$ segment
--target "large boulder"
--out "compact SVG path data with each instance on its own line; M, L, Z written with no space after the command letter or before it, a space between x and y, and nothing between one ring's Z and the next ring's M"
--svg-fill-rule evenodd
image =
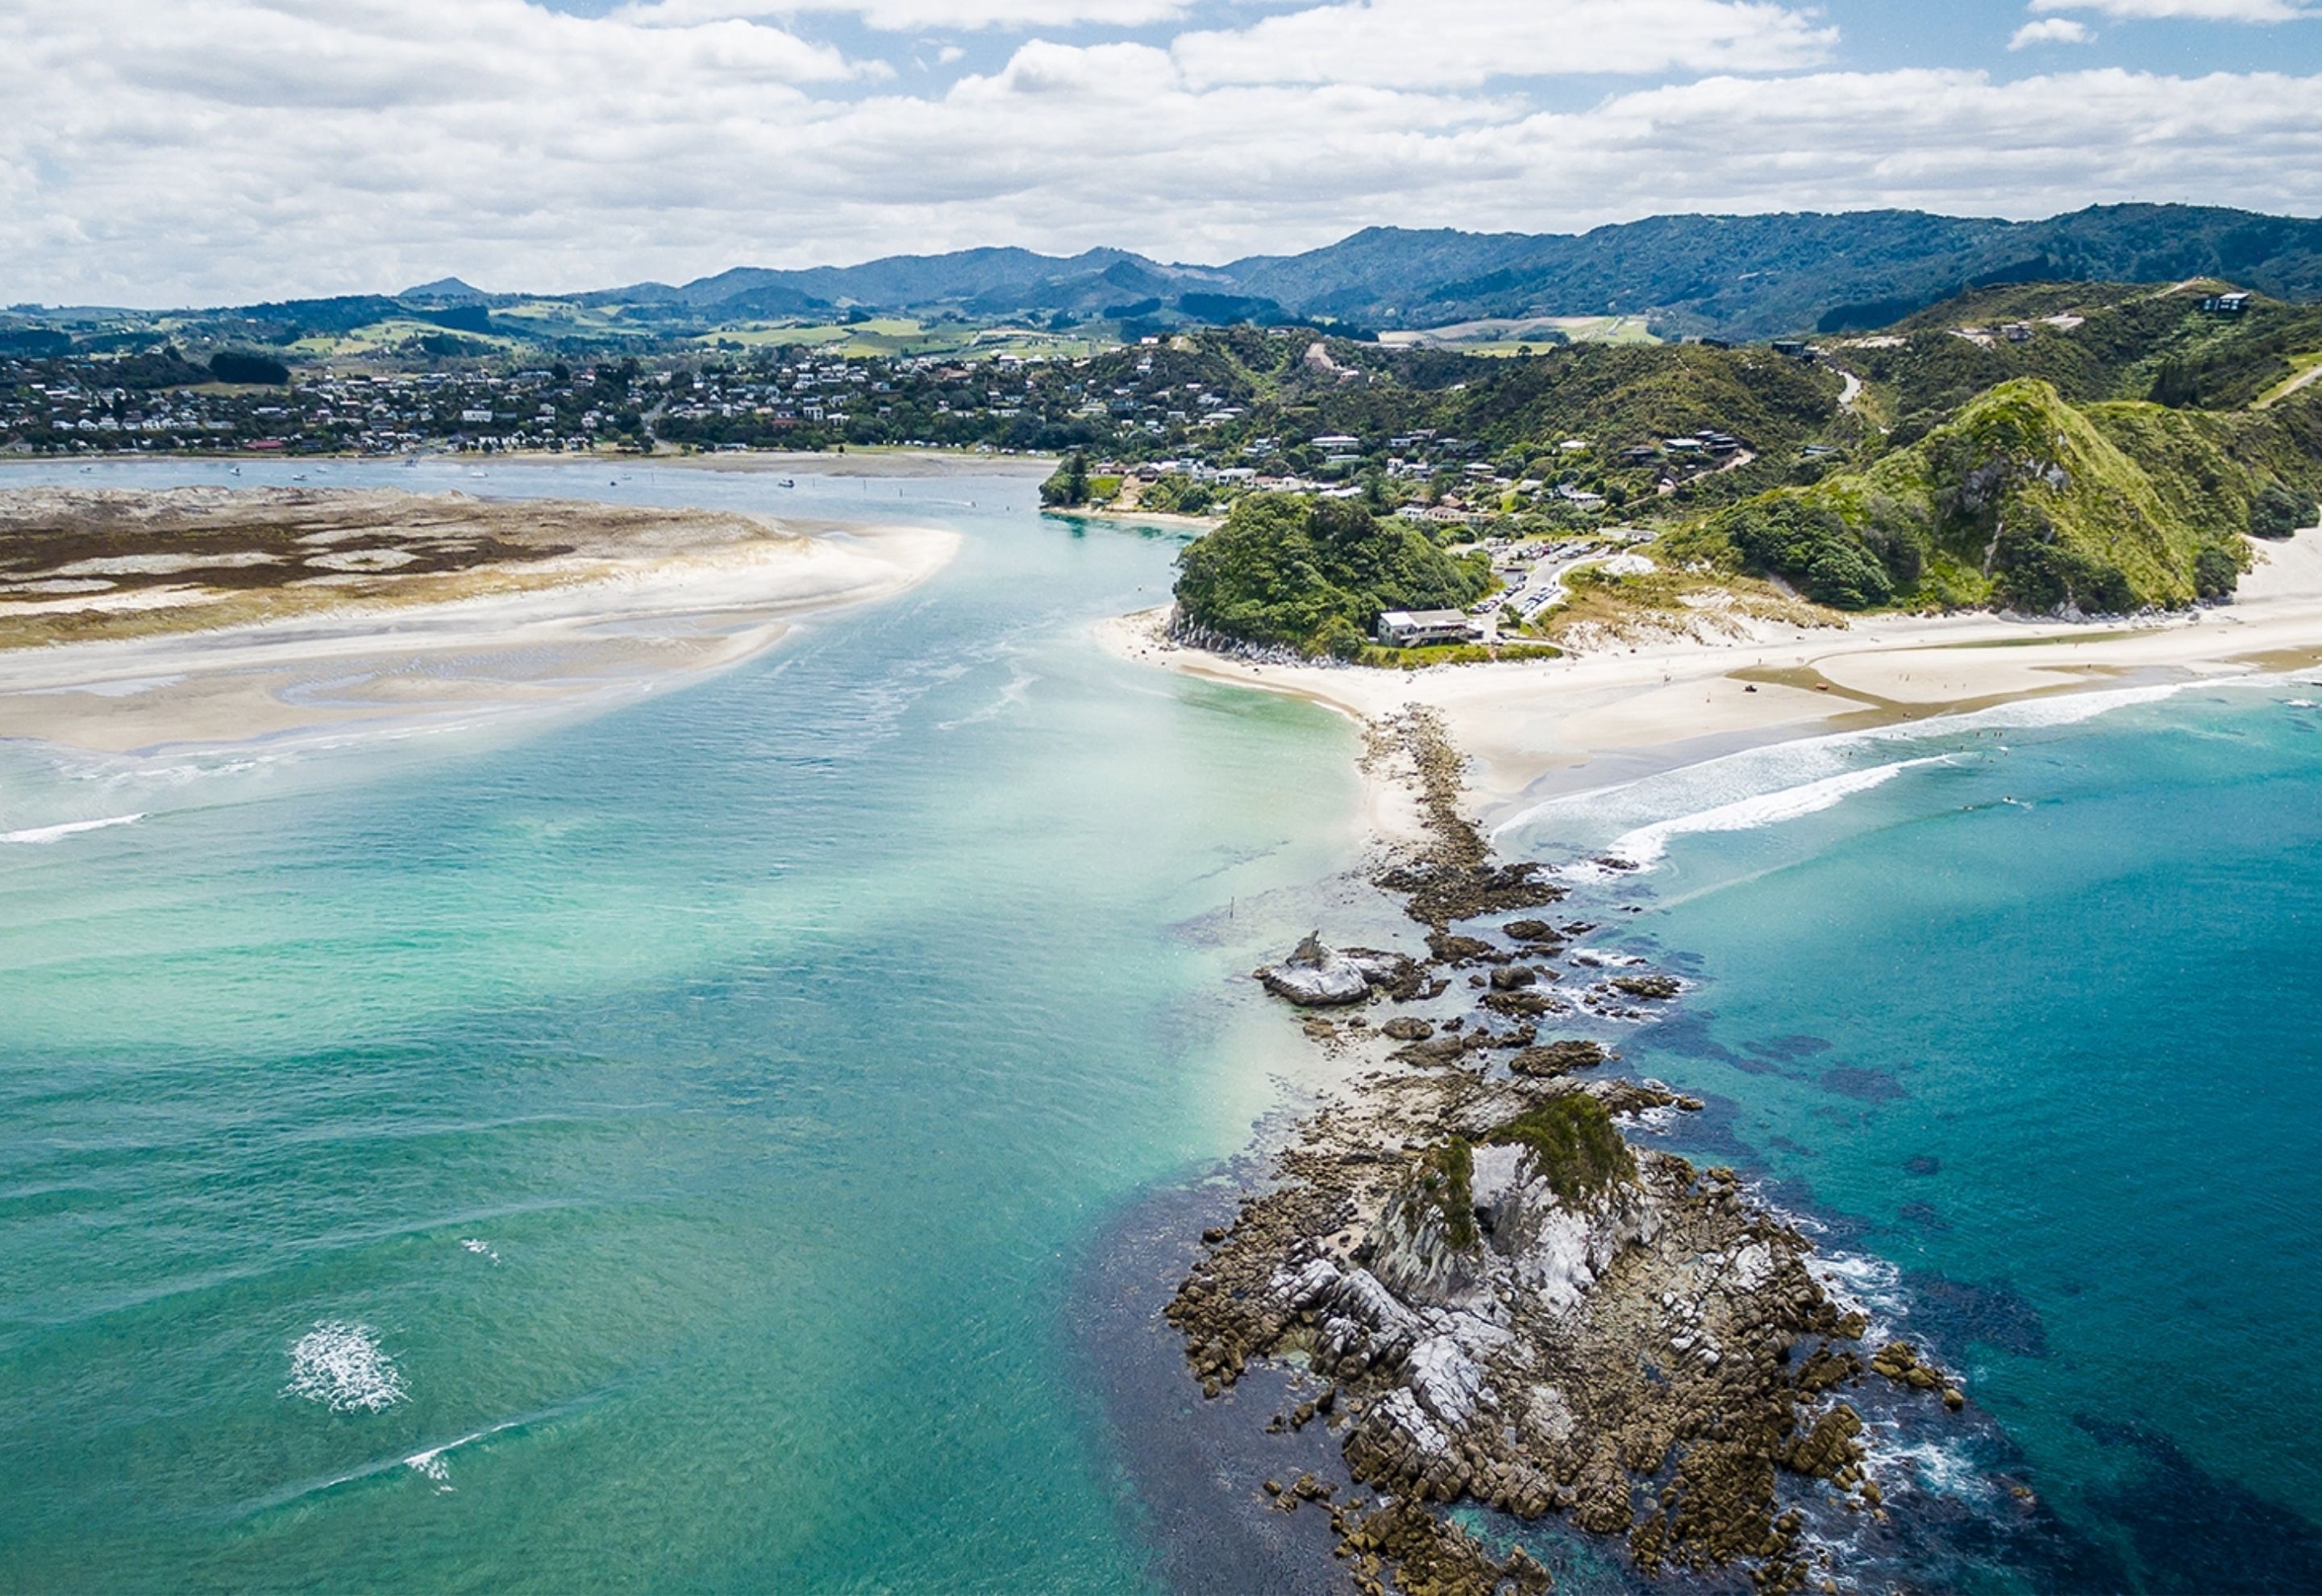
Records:
M1370 977L1362 964L1321 944L1318 934L1310 934L1284 962L1260 969L1256 975L1268 990L1300 1007L1339 1007L1362 1002L1370 995Z

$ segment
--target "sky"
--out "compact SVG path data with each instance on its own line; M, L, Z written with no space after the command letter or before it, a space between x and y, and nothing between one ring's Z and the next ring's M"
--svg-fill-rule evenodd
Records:
M549 292L699 277L736 265L805 266L1002 243L1062 253L1104 244L1187 262L1312 249L1370 225L1566 233L1657 214L1902 207L2024 219L2122 200L2201 202L2311 216L2322 211L2322 0L0 0L0 304L207 305L398 288L451 274L492 290Z

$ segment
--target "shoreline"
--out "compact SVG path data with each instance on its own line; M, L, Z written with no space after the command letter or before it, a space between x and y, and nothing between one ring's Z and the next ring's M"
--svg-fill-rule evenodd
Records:
M756 524L749 538L736 542L726 521L706 518L699 527L672 517L664 535L507 565L482 565L397 589L384 582L298 591L269 614L266 597L202 592L166 625L112 636L67 637L0 650L0 739L27 739L105 754L462 720L511 711L536 713L644 695L736 666L772 647L806 617L891 597L930 578L955 555L962 538L947 529Z
M1175 643L1162 635L1166 606L1109 620L1096 628L1099 644L1117 656L1202 679L1302 698L1367 725L1412 705L1433 710L1468 763L1472 807L1486 831L1533 804L1778 743L1969 713L2005 703L2151 683L2226 679L2322 664L2322 528L2257 547L2260 559L2234 603L2173 616L2080 624L1979 615L1868 617L1824 633L1767 626L1715 644L1687 639L1532 661L1436 667L1417 671L1242 660ZM1364 810L1374 836L1388 845L1409 846L1424 839L1406 800L1366 774Z
M1009 475L1044 479L1054 471L1059 457L864 445L847 451L789 450L720 454L713 452L589 453L541 450L513 450L485 452L437 450L410 453L173 451L163 453L132 451L44 455L0 453L0 468L160 464L171 461L245 464L367 464L388 468L412 462L456 466L560 464L597 468L674 467L741 472L802 471L827 477L938 477L955 474Z
M1979 616L1870 621L1838 633L1654 646L1576 660L1407 672L1257 663L1179 647L1158 634L1159 610L1100 624L1107 651L1201 679L1288 694L1339 711L1363 730L1364 875L1428 935L1422 958L1308 948L1261 975L1342 1069L1339 1083L1258 1127L1246 1153L1188 1191L1156 1194L1139 1211L1141 1254L1184 1277L1154 1326L1193 1413L1151 1442L1178 1497L1152 1506L1182 1534L1205 1500L1221 1543L1262 1555L1270 1573L1302 1555L1316 1589L1530 1591L1613 1552L1623 1583L1669 1572L1778 1591L1854 1582L1887 1544L1941 1539L1943 1512L1889 1456L1899 1435L1938 1445L2006 1442L1953 1373L1867 1312L1778 1198L1722 1166L1697 1169L1675 1150L1731 1156L1680 1125L1705 1107L1620 1065L1621 1030L1681 1013L1687 981L1586 945L1594 925L1547 920L1568 891L1606 919L1623 907L1618 873L1586 889L1494 862L1486 828L1535 803L1772 743L2105 689L2244 679L2322 662L2322 530L2274 545L2235 606L2152 622L2079 626ZM1590 1193L1547 1190L1549 1159L1517 1131L1529 1117L1584 1107L1612 1127L1634 1170ZM2017 1512L1992 1528L2027 1559L2050 1510L2016 1481ZM1172 1570L1207 1569L1222 1552L1163 1545ZM1304 1506L1310 1521L1292 1549L1265 1521ZM1169 1215L1209 1214L1200 1238L1159 1233ZM1312 994L1341 976L1355 995L1326 1006Z
M1085 507L1042 506L1042 515L1065 518L1102 521L1118 524L1144 524L1188 530L1199 534L1215 530L1223 524L1223 516L1195 515L1174 512L1155 512L1137 510L1096 509Z

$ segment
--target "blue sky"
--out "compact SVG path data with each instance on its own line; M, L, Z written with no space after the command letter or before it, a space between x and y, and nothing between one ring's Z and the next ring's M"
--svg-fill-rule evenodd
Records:
M389 288L452 272L491 287L560 289L1003 242L1060 252L1109 243L1181 260L1302 250L1373 224L1566 232L1661 212L1905 207L2025 217L2119 200L2187 200L2310 214L2322 206L2322 26L2303 0L1961 0L1947 5L1761 0L819 0L802 11L787 0L83 0L1 7L0 300L164 304Z
M2221 22L2201 16L2109 16L2095 6L2034 14L2016 0L1961 0L1914 4L1888 0L1839 0L1813 8L1840 31L1833 64L1850 70L1878 71L1915 67L1984 68L2003 78L2031 78L2063 63L2099 64L2173 75L2287 70L2308 74L2322 69L2322 27ZM1186 26L1227 27L1289 5L1206 3L1187 7L1184 22L1125 28L1097 23L934 30L903 35L870 29L848 14L797 13L789 25L808 37L827 40L854 54L882 56L902 70L919 56L937 84L1000 66L1021 40L1034 34L1069 40L1129 39L1162 45ZM2049 43L2007 48L2024 24L2051 17L2080 21L2095 37L2089 44ZM602 17L619 12L627 0L552 0L549 8L579 16ZM961 48L965 54L956 64L937 63L922 38ZM1586 88L1602 89L1605 80L1590 78Z

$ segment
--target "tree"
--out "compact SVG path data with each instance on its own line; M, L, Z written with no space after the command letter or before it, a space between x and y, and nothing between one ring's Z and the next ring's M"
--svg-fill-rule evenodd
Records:
M209 362L209 370L218 381L233 384L275 386L286 386L290 380L289 369L283 362L270 357L240 351L224 351L214 356Z
M1348 657L1359 652L1383 610L1465 607L1482 597L1493 584L1487 561L1479 553L1456 557L1443 552L1424 532L1399 522L1375 518L1358 501L1255 494L1238 500L1222 526L1193 542L1181 554L1176 595L1184 617L1193 625L1232 640Z
M2253 535L2271 539L2288 538L2299 530L2317 524L2317 504L2313 496L2299 493L2277 480L2268 482L2259 493L2250 511L2249 530Z
M1067 457L1059 469L1042 483L1039 492L1042 505L1052 507L1073 507L1086 505L1090 497L1088 468L1085 455L1077 451Z

